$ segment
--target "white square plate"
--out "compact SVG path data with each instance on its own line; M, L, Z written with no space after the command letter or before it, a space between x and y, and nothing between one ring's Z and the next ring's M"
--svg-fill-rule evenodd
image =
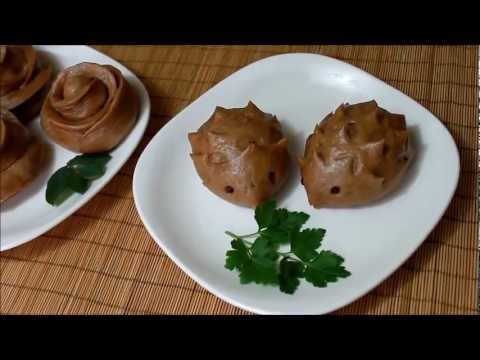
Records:
M133 186L135 203L146 228L158 244L186 273L206 289L229 303L252 312L264 314L321 314L333 311L348 304L365 294L389 276L418 248L441 218L452 198L459 178L459 155L454 141L444 125L426 109L404 94L358 68L325 56L309 54L287 54L267 58L243 68L215 86L172 119L151 141L139 159L134 175ZM189 156L191 150L187 136L209 118L216 106L229 107L244 107L250 99L264 111L277 115L290 141L292 156L302 154L306 138L313 130L317 122L343 102L356 103L375 99L380 106L394 113L405 114L411 133L416 156L399 189L383 200L366 207L351 209L315 209L309 206L297 169L278 198L280 206L311 214L307 227L323 227L328 231L321 248L334 250L345 258L345 266L353 275L323 288L316 288L303 281L294 295L282 294L278 288L253 284L240 285L237 273L224 269L225 253L230 247L230 239L223 233L226 229L241 234L253 232L256 228L252 210L235 206L213 195L202 183Z
M46 58L53 65L54 75L65 68L81 62L92 62L102 64L109 64L119 69L133 88L140 101L140 110L136 125L124 140L111 153L112 159L108 162L106 174L94 182L84 195L76 194L72 196L60 206L54 207L48 204L45 199L45 192L48 179L57 169L63 166L77 154L67 150L51 141L41 129L39 116L29 124L29 128L38 136L50 145L51 153L49 163L38 177L26 188L0 205L0 221L1 227L0 252L18 246L39 236L58 224L77 210L87 202L103 188L123 166L138 145L146 129L150 115L150 100L143 84L132 72L118 62L87 46L35 46L40 55Z

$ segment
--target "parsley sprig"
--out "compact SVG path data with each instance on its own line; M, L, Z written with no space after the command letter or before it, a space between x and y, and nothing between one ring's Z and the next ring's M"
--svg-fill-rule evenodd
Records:
M106 165L111 158L110 154L104 153L98 153L96 154L85 154L77 156L72 159L64 166L58 169L48 180L45 196L47 202L53 206L58 206L75 193L83 194L89 189L91 182L103 176L106 171Z
M340 278L346 278L352 274L343 267L344 260L341 256L329 250L318 250L327 230L320 228L302 228L309 218L308 214L301 212L289 211L283 208L278 208L275 200L269 200L258 206L255 211L255 219L258 225L258 229L255 233L244 235L238 235L228 231L224 232L232 238L231 244L232 250L227 251L225 267L230 270L238 270L241 284L253 283L267 285L277 285L283 293L292 294L296 291L302 278L316 287L326 287L328 283L335 282ZM286 252L280 251L280 246L290 244L290 250Z

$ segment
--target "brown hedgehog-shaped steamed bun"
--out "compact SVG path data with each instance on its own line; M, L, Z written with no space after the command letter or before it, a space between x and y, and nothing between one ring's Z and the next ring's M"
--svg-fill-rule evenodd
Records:
M287 179L290 160L288 151L287 140L283 134L280 123L275 116L263 112L251 102L244 108L235 108L227 109L217 106L212 116L197 131L188 135L192 150L191 157L197 172L207 188L218 196L236 205L253 208L274 195L281 189Z
M379 107L375 101L370 101L353 105L345 104L340 105L335 112L328 115L321 123L316 126L314 133L309 136L306 143L304 157L299 159L303 183L307 193L309 203L316 208L327 207L347 207L363 205L378 200L396 188L400 182L413 156L413 150L410 143L404 116L391 113Z

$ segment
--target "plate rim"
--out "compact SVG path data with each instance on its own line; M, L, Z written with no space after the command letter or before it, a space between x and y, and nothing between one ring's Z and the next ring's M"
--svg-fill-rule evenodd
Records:
M70 217L75 212L90 201L95 196L116 176L121 169L130 158L138 147L144 135L149 123L151 114L151 102L149 94L144 84L132 70L118 61L104 53L88 45L33 45L48 48L60 47L67 46L80 48L103 56L107 58L115 64L120 66L128 70L130 76L134 77L141 87L142 94L138 94L145 99L144 107L140 109L145 112L147 120L142 123L138 120L131 132L139 126L140 132L138 139L133 141L132 150L128 156L120 159L118 169L103 177L104 183L98 190L79 198L73 203L71 207L66 210L51 221L37 228L38 230L27 236L18 240L3 245L0 240L0 253L20 246L32 241L41 236Z
M232 305L255 314L266 315L297 314L313 314L318 315L330 313L345 307L366 295L372 290L383 282L394 273L401 268L404 263L418 250L441 220L451 203L458 185L460 176L460 154L455 140L446 125L435 115L428 109L411 97L400 90L364 70L353 65L335 58L320 54L301 52L292 52L269 56L248 64L231 74L213 86L188 105L168 121L161 130L154 135L142 152L136 164L133 176L132 189L135 206L142 222L147 231L157 244L180 269L184 272L192 279L212 294ZM265 310L255 306L246 305L232 298L208 283L195 274L186 263L185 264L174 255L169 247L157 234L148 220L140 203L138 197L138 170L144 161L145 154L148 153L152 145L160 135L162 129L172 124L175 120L186 112L205 96L207 95L227 80L248 68L273 59L283 57L299 57L297 56L324 58L322 59L349 67L362 74L380 83L389 89L402 95L415 103L415 105L430 114L436 122L442 126L455 152L455 179L453 189L447 199L439 217L428 230L425 236L406 251L407 255L400 263L396 263L385 269L383 275L369 287L367 287L356 295L331 307L328 311L307 313L303 312L278 312Z

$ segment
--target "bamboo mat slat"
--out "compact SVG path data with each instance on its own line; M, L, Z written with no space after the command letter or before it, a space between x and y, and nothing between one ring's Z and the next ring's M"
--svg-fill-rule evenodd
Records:
M132 193L132 175L139 156L151 138L177 113L215 84L247 64L271 55L289 52L308 52L324 54L358 66L397 88L418 101L442 120L455 138L461 155L461 180L452 202L441 221L423 245L397 272L367 295L336 313L341 314L478 314L479 255L478 228L478 140L479 103L478 68L479 54L478 47L396 46L97 46L99 50L123 63L137 74L147 87L152 101L152 115L145 137L131 158L109 184L87 204L62 223L42 236L22 246L0 254L0 313L7 314L247 314L212 295L189 278L163 253L146 232L135 209Z

